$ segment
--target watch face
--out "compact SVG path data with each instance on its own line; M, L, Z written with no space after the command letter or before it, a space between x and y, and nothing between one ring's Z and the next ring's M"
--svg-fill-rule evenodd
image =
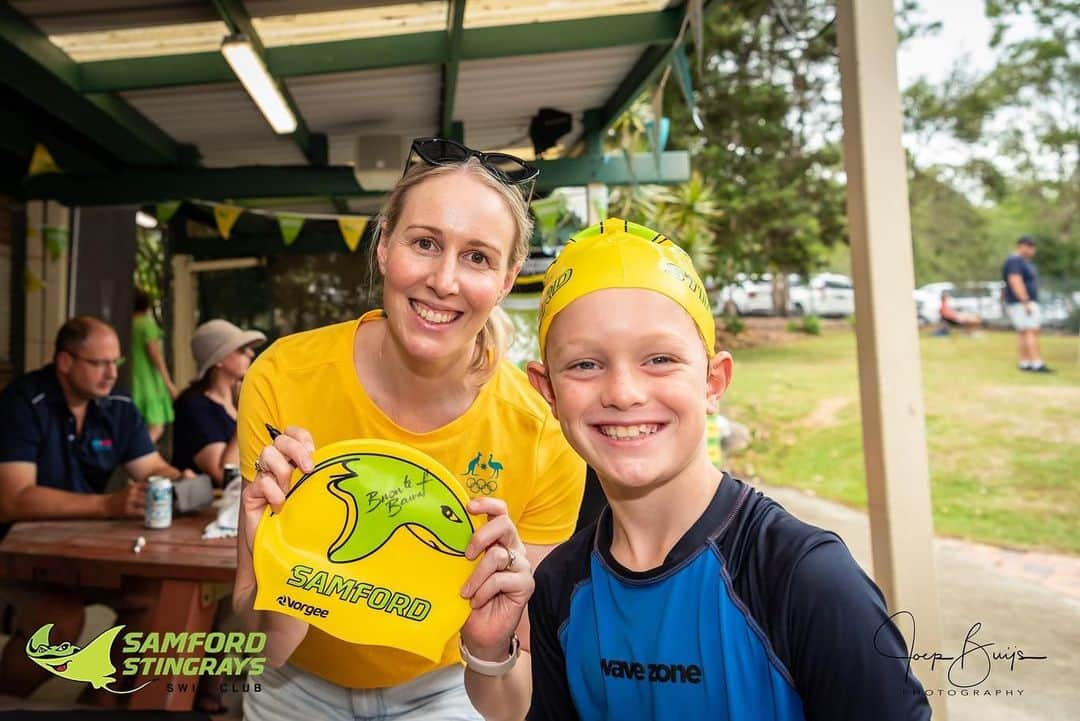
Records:
M381 440L361 439L333 443L314 452L314 469L306 475L297 471L280 514L266 510L255 536L254 563L258 584L255 609L276 611L299 618L349 643L390 646L438 661L446 644L463 624L471 609L459 591L477 564L463 555L474 530L485 521L466 512L469 496L455 476L433 458L407 445Z

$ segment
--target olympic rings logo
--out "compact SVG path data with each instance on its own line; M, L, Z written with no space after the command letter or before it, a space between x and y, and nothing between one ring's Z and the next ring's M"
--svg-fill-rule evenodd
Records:
M489 480L482 479L475 476L470 476L467 480L467 487L470 492L475 493L481 493L490 496L497 490L498 486L497 481L488 479Z

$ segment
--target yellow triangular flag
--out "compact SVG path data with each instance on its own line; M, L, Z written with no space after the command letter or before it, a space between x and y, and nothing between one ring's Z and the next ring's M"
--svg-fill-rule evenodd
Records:
M229 238L234 225L244 209L240 207L225 205L214 205L213 210L216 223L219 231L225 239Z
M32 155L28 172L28 176L51 173L59 173L61 172L59 167L45 146L39 143L35 145Z
M26 294L28 294L40 291L44 289L45 285L41 279L28 267L26 267L24 277L24 290Z
M342 216L337 218L338 224L346 244L353 253L358 246L369 219L369 216Z

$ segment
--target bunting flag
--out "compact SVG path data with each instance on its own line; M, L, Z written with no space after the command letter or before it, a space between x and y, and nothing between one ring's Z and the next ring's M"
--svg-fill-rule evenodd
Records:
M28 267L26 266L24 276L24 290L27 295L36 292L44 290L45 285L41 279Z
M293 243L303 227L305 221L303 216L298 214L283 214L276 215L276 217L283 240L285 246L289 246Z
M155 214L160 226L165 226L180 206L181 202L177 201L158 203L155 209Z
M358 246L369 219L367 216L342 216L337 218L338 225L346 244L353 253Z
M34 148L28 171L28 176L32 177L40 174L57 173L61 172L59 167L47 149L43 144L37 143Z
M214 215L218 230L225 239L229 239L233 227L239 217L243 212L245 208L233 206L214 204L213 209Z
M702 120L693 95L693 84L688 60L683 46L677 46L672 53L672 66L695 127L700 131L704 131L704 124Z
M51 227L45 227L42 232L45 246L52 261L55 262L59 260L67 248L69 241L70 233L67 228Z

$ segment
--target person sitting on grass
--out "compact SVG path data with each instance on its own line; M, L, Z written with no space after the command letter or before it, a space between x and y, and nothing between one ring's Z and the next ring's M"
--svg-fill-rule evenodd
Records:
M571 446L595 469L609 504L599 519L552 552L538 567L529 609L532 671L531 721L554 719L722 719L730 721L783 721L799 719L928 719L931 711L920 684L910 671L904 639L892 623L881 592L861 570L838 535L803 523L763 494L709 464L706 423L732 378L732 355L715 351L715 328L707 297L688 256L664 235L614 217L578 233L546 273L540 309L539 339L542 361L528 364L529 379L549 404Z
M943 327L946 333L949 326L972 330L979 328L982 324L982 320L978 315L974 314L961 312L952 307L950 302L951 294L948 290L941 292L941 302L939 308L939 314Z

